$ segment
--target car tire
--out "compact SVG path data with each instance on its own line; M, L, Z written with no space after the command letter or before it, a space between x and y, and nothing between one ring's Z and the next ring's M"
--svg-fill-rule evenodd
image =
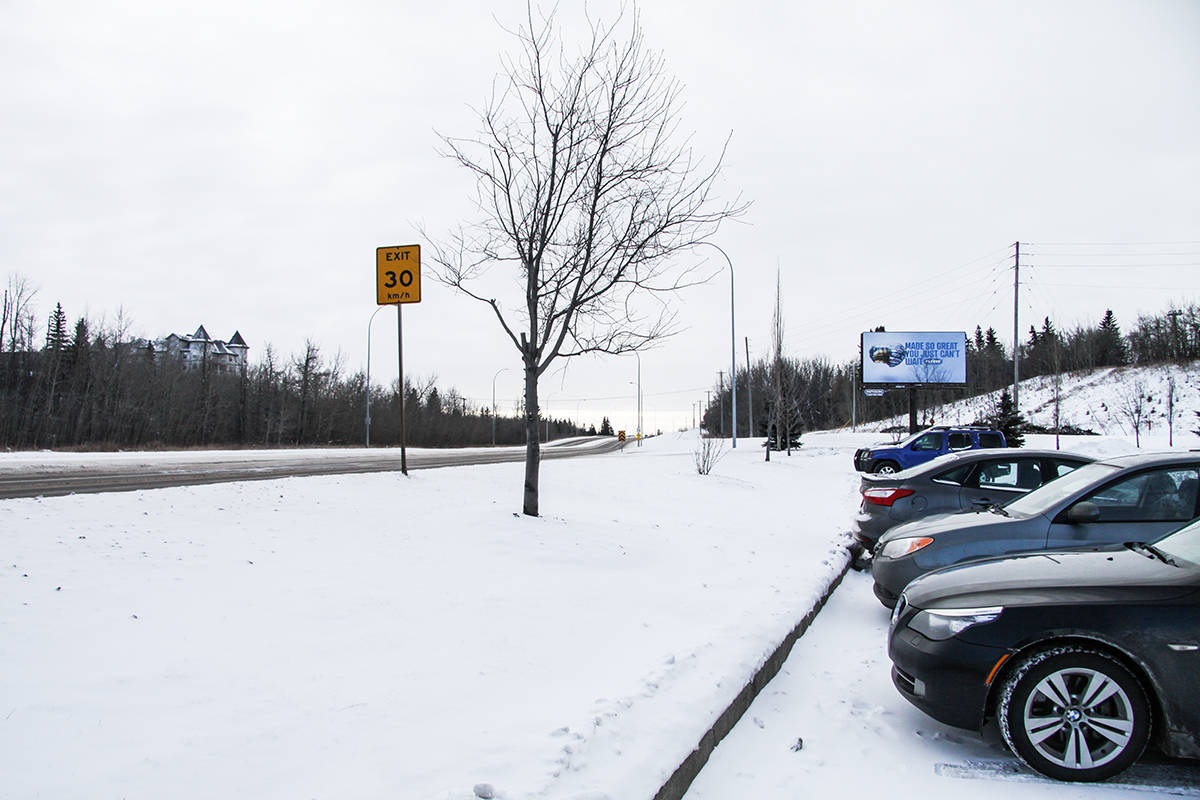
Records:
M1082 646L1064 646L1035 653L1017 666L1003 683L996 710L1002 736L1011 751L1032 769L1054 779L1068 781L1100 781L1117 774L1135 762L1145 749L1151 733L1151 708L1141 683L1129 670L1108 655Z
M892 461L882 461L875 466L873 470L874 474L882 474L887 475L894 474L899 471L898 465Z

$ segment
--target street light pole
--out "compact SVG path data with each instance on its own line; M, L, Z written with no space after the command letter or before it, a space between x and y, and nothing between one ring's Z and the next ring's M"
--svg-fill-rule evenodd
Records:
M371 381L370 376L371 346L371 326L375 316L384 306L380 305L375 310L370 317L368 325L366 375L365 425L365 447L370 448L370 425L371 421L370 410Z
M731 391L732 401L731 405L732 421L732 447L737 448L737 410L736 353L735 320L734 311L734 272L732 261L722 248L711 242L706 241L699 243L714 247L719 251L728 263L730 274L731 362Z
M505 371L508 371L508 368L502 368L496 372L493 378L492 395L492 445L496 446L496 380L499 374Z
M641 369L640 354L636 351L634 351L638 363L637 382L637 427L638 447L641 447L643 434L642 411L642 398Z

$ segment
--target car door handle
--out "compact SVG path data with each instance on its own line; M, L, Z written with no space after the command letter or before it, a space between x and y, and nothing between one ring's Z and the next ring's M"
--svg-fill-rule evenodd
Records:
M1200 650L1200 645L1190 644L1173 643L1168 645L1168 647L1173 650L1179 652L1191 652Z

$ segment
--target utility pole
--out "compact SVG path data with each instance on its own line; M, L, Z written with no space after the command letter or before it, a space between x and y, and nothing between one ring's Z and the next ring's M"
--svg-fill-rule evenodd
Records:
M1019 276L1020 254L1020 244L1018 240L1015 245L1014 278L1014 317L1013 362L1013 402L1014 414L1019 412L1019 314Z

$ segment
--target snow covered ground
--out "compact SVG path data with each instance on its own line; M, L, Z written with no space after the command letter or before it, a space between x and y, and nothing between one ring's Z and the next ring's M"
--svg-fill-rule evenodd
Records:
M129 798L469 798L478 783L491 783L499 797L650 797L845 563L842 533L857 488L844 449L817 446L763 464L761 448L740 447L703 478L694 469L695 434L663 437L618 453L542 464L542 518L519 516L522 464L326 478L310 478L0 502L0 776L0 798ZM796 498L810 494L821 501L801 512Z
M1200 361L1181 365L1167 364L1144 367L1118 367L1065 375L1058 381L1051 375L1022 381L1019 390L1020 410L1029 422L1049 428L1054 428L1056 408L1060 424L1103 435L1127 438L1132 443L1140 437L1142 447L1175 444L1193 446L1200 442L1193 432L1200 427ZM967 424L987 416L998 400L999 391L934 408L930 413L937 424ZM1133 420L1139 418L1139 436L1135 436ZM907 424L907 418L890 422Z
M843 581L808 632L798 643L778 677L768 685L737 726L716 750L686 796L686 800L728 800L732 798L778 798L833 797L849 791L853 797L941 800L968 796L977 800L1008 800L1018 795L1025 800L1120 800L1124 798L1143 800L1151 793L1200 797L1200 764L1147 755L1138 765L1104 785L1067 785L1046 779L1021 767L1006 749L993 722L978 734L938 724L902 699L892 685L886 643L889 614L872 595L870 575L851 572Z
M858 500L852 448L880 439L873 433L808 434L803 449L765 462L758 442L742 440L704 477L695 470L696 433L665 435L619 453L543 463L541 519L520 516L520 463L390 474L307 478L0 502L0 798L472 798L477 784L489 784L500 799L648 800L845 564L846 529ZM1012 794L1012 782L971 782L936 772L935 765L1002 756L993 740L941 727L910 707L887 683L883 608L863 599L864 577L852 573L777 678L729 741L742 755L721 749L691 793L697 798L823 796L878 770L871 786L887 790L899 776L935 799L978 790ZM1129 789L1048 786L1037 791L1061 797L1122 797ZM1082 445L1107 451L1133 449L1125 440L1087 437Z

